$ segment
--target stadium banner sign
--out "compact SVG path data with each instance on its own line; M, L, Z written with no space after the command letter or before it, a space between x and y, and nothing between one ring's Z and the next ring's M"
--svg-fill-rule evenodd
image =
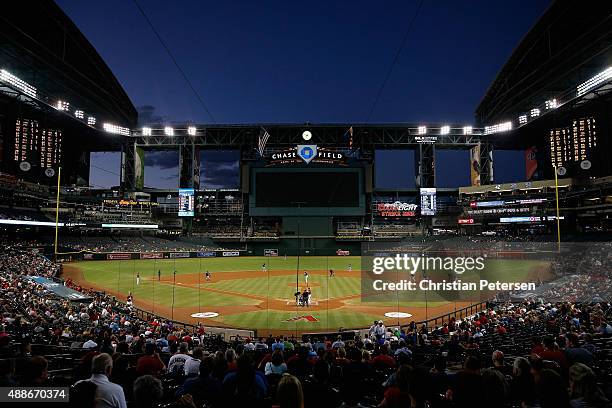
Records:
M278 249L264 249L264 256L272 256L276 257L280 254L279 253Z
M240 256L240 252L238 251L223 251L222 254L223 257L235 257Z
M130 253L107 253L106 256L108 260L128 260L132 259L132 254Z
M298 145L298 146L275 152L268 156L268 165L285 165L307 163L313 163L346 166L346 157L342 151L321 147L314 145Z
M469 215L488 215L503 214L524 213L528 213L531 209L528 207L511 207L507 208L500 208L478 209L469 209L465 212Z
M93 260L94 258L94 254L92 253L86 253L84 254L83 255L83 260Z
M349 250L345 250L339 249L336 251L336 255L339 256L350 256L350 252Z
M140 253L140 259L163 259L163 253L161 252L158 252L154 253Z
M554 221L558 218L555 216L548 216L544 217L536 216L522 217L518 216L516 217L501 217L499 221L501 223L536 223L548 221ZM560 216L558 220L563 220L565 216Z
M169 253L169 258L174 258L172 259L179 258L188 258L190 257L190 253L188 252L173 252Z
M458 224L474 224L474 219L472 218L459 218L458 220Z
M196 253L196 257L199 258L209 258L216 257L217 255L215 251L200 251Z
M538 172L537 149L534 145L525 150L525 164L526 180L530 181L536 176Z
M416 204L397 201L391 203L376 203L375 208L375 215L383 217L415 217L418 209L418 205Z
M470 177L472 186L480 186L481 184L480 159L481 155L481 147L479 143L470 149Z

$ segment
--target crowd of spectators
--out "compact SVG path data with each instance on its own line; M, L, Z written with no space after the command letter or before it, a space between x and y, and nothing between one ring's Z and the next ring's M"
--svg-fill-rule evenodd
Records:
M237 338L226 339L206 333L202 326L185 327L160 318L141 319L130 306L114 298L65 283L91 296L90 302L78 303L55 297L42 286L23 277L33 275L57 278L59 267L23 245L5 243L0 259L0 386L19 384L23 386L69 385L73 406L146 407L160 406L195 407L356 407L365 406L433 408L442 407L533 407L549 408L608 407L612 373L612 328L609 318L612 308L608 302L593 303L525 301L521 303L497 303L472 316L452 320L435 327L413 323L406 327L386 327L379 321L364 335L340 334L338 338L320 336L297 340L285 337Z
M99 253L114 252L162 252L175 251L180 252L221 250L222 248L209 242L198 243L194 242L187 242L183 240L174 240L157 237L147 236L93 236L85 236L63 237L60 242L61 246L76 251L99 252Z

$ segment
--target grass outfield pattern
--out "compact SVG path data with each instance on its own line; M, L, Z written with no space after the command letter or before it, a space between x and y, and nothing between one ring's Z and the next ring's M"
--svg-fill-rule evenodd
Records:
M412 293L403 293L395 299L374 302L361 300L360 257L301 257L298 271L296 257L244 257L111 261L86 261L69 264L68 269L75 266L80 270L85 281L80 283L86 287L90 284L101 290L109 291L124 300L131 290L137 305L169 317L173 294L173 271L177 270L174 291L174 306L181 309L179 314L174 314L176 320L193 321L188 315L200 311L213 311L221 314L213 320L200 320L207 324L218 324L244 328L309 331L324 330L335 330L340 327L352 328L369 326L373 320L386 319L383 313L391 311L403 311L412 312L417 309L442 307L440 314L454 309L456 304L452 301L431 296L425 301L424 292ZM491 259L490 270L482 278L516 281L523 279L532 271L544 264L536 261ZM300 308L296 311L293 296L297 285L301 291L306 287L303 276L304 269L310 271L309 282L313 291L312 300L321 303L320 307ZM287 320L298 315L312 315L317 321L287 322ZM206 270L212 272L212 280L207 283L203 277ZM328 269L334 269L335 277L329 278ZM262 263L267 263L269 272L262 271ZM136 285L136 273L140 273L140 285ZM161 282L158 282L157 270L161 271ZM348 272L348 264L352 265L353 273Z

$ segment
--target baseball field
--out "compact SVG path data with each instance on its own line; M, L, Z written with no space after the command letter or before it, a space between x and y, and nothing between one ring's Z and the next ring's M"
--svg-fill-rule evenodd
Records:
M259 335L335 330L342 328L366 328L375 320L383 320L387 325L402 324L442 315L473 303L418 293L399 293L382 301L370 301L362 298L360 257L299 257L286 257L275 257L246 257L86 261L64 264L63 278L69 278L86 288L95 288L125 300L131 291L136 307L177 321L225 327L256 329ZM522 280L542 271L546 267L542 262L522 260L498 260L494 268L496 276L504 276L504 280ZM308 286L312 293L309 307L297 306L294 295L296 290L304 291ZM309 272L308 285L305 281L304 271ZM206 270L211 275L206 280ZM334 272L332 277L329 272L331 268ZM396 317L397 312L404 317Z

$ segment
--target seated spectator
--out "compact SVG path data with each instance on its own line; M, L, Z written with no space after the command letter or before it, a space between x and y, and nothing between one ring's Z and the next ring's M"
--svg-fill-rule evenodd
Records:
M541 373L538 382L536 383L537 399L541 408L569 408L570 406L568 392L563 380L557 372L545 368Z
M164 362L162 362L156 349L156 345L152 343L147 343L145 347L145 355L139 358L136 365L136 371L139 376L148 375L159 376L165 368Z
M163 389L161 381L156 377L149 375L143 375L145 376L138 377L134 383L133 388L133 394L136 408L152 408L157 407L157 403L163 398Z
M304 397L301 383L297 378L291 375L284 375L281 379L278 385L277 392L278 408L304 408Z
M242 354L237 361L237 371L228 373L222 383L223 393L227 402L228 406L262 406L268 390L265 377L257 375L250 355Z
M565 356L563 352L559 350L559 346L555 342L552 336L545 336L543 340L544 349L539 355L543 360L547 360L556 362L559 366L562 372L567 372L567 361Z
M284 374L287 370L287 366L284 361L283 353L279 348L272 353L271 361L267 362L265 366L265 375L275 374L280 375Z
M514 360L512 378L510 385L511 400L513 402L528 406L533 404L535 400L535 384L534 379L531 373L531 367L528 360L523 357L518 357Z
M504 357L505 359L504 352L497 350L492 353L492 356L493 368L499 371L504 375L511 375L512 373L512 367L508 366L505 365Z
M187 354L188 352L188 343L184 342L181 342L178 351L171 356L168 363L168 373L175 375L184 373L184 368L185 362L191 357Z
M413 368L407 365L402 365L397 371L395 377L395 384L387 389L384 394L384 398L380 404L379 407L397 408L411 406L413 406L413 399L410 394L410 384L413 373Z
M396 368L396 363L393 357L389 356L389 349L387 344L383 344L380 348L380 353L371 360L375 368Z
M593 371L584 364L578 363L571 366L569 370L569 379L571 404L572 408L588 408L592 407L596 408L603 407L607 408L611 406L610 402L604 395L597 385L597 380Z
M477 357L472 356L468 356L465 361L463 370L459 371L454 377L454 381L452 383L450 396L452 400L457 408L465 408L486 407L483 399L477 397L482 394L483 383L480 371L481 364Z
M175 395L179 397L186 394L191 394L197 405L208 404L215 406L218 404L222 389L220 380L212 376L213 368L215 363L213 357L205 357L202 361L199 368L199 375L196 377L192 377L185 380L181 387L177 391Z
M488 408L504 408L507 402L509 389L509 386L504 375L498 370L494 368L486 368L481 371L481 373L483 388L480 398L482 398L484 405Z
M22 386L29 386L31 387L42 386L46 384L48 379L48 361L44 357L40 356L35 356L26 361L26 367L23 378L20 384Z
M590 367L593 365L594 359L594 355L584 348L580 346L579 339L577 335L573 333L570 333L566 335L567 345L565 351L565 355L567 359L568 364L571 365L577 363L581 363Z
M126 408L126 402L123 390L120 386L109 381L112 372L113 364L111 356L105 353L102 353L93 358L91 371L93 375L87 380L82 380L76 383L75 386L80 386L79 383L88 381L96 385L96 392L95 397L96 407L101 408Z

